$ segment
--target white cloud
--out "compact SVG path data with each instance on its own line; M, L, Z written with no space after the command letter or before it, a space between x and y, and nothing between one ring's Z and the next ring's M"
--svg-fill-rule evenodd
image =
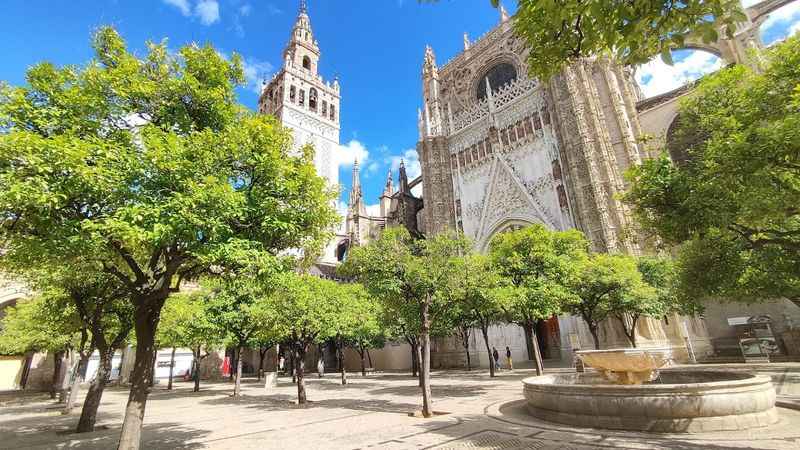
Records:
M707 52L691 50L681 50L673 53L674 63L671 67L663 62L659 56L649 62L638 67L636 73L636 79L646 97L650 97L670 91L697 79L706 74L719 70L722 66L722 61L717 56Z
M399 155L394 155L389 158L390 166L393 173L399 170L400 161L403 161L405 166L407 175L409 180L410 181L421 175L421 167L416 149L407 149Z
M192 7L192 0L161 0L166 4L177 8L183 16L198 18L203 25L210 25L219 21L220 20L219 5L218 0L200 0Z
M187 17L191 15L191 8L189 0L162 0L166 4L175 7L179 9L182 15L187 16Z
M273 15L278 15L283 13L283 11L275 5L272 3L267 3L266 6L268 14Z
M252 5L248 3L245 3L239 7L238 12L239 15L244 17L249 16L249 15L252 11Z
M219 5L216 0L200 0L197 4L195 10L195 15L199 18L201 23L205 25L210 25L220 20Z
M766 37L770 40L763 42L768 45L779 40L781 40L797 32L800 28L800 3L794 2L784 6L769 14L767 18L761 26L760 30L762 39Z
M268 62L259 60L255 58L243 58L243 69L248 89L260 95L263 81L272 72L273 68L272 64Z
M351 167L356 159L362 167L367 161L369 157L369 152L365 146L359 141L355 139L351 139L346 145L340 145L339 150L335 156L338 167Z

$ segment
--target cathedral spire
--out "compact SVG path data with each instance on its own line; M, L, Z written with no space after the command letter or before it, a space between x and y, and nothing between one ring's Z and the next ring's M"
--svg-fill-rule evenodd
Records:
M469 37L467 32L464 32L463 39L464 50L468 50L470 47L470 42Z
M302 14L307 14L307 4L306 0L300 0L299 13Z
M404 193L409 193L408 180L404 163L404 159L401 159L399 167L399 181L400 185L399 188L399 192Z
M388 172L387 179L384 190L383 195L386 196L391 196L393 192L393 181L391 168Z
M436 62L436 57L434 52L431 46L427 45L425 51L423 69L423 76L431 76L438 77L438 68Z
M351 191L348 204L353 213L364 215L366 213L365 206L363 203L363 196L360 178L360 171L358 161L356 158L353 165L352 182Z
M499 9L501 22L505 22L508 21L509 17L508 11L507 11L502 3L499 4Z

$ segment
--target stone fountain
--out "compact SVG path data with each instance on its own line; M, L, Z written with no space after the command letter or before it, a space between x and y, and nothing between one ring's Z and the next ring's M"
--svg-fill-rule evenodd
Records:
M736 372L676 369L666 368L672 363L672 348L655 348L651 349L623 349L577 352L580 359L598 372L547 375L523 379L524 391L529 414L541 419L577 426L637 431L694 433L711 431L738 430L769 426L778 421L775 405L775 391L769 377Z

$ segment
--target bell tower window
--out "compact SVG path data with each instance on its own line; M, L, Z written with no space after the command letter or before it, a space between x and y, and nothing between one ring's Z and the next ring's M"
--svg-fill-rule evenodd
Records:
M298 104L300 106L304 106L305 104L305 91L301 89L300 91L299 89Z
M324 99L322 102L321 111L321 115L324 117L328 116L327 115L327 103Z
M312 111L316 112L317 110L317 91L315 88L311 88L309 92L309 109Z
M334 121L336 118L335 105L331 104L330 107L330 120Z
M295 86L291 86L290 89L289 99L291 103L295 103L296 99L296 90Z
M309 57L308 56L304 56L302 61L302 65L304 69L311 70L311 61Z

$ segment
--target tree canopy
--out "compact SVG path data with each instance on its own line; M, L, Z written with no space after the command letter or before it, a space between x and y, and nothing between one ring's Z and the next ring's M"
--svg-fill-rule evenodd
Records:
M660 158L647 161L627 174L633 185L625 198L634 208L634 212L645 230L657 235L668 245L681 244L678 257L679 275L679 290L689 297L752 300L785 296L800 305L800 208L800 113L800 37L792 37L766 52L764 70L759 72L743 65L731 67L703 79L696 89L681 103L677 134L684 147L680 149L686 158L672 162L664 150Z
M332 203L333 194L314 170L312 147L293 152L291 135L274 117L248 112L236 102L235 87L245 81L240 57L223 58L212 46L187 45L173 53L164 42L150 44L141 58L128 50L123 39L110 27L101 27L93 36L94 59L85 66L56 67L48 62L29 68L26 86L1 88L0 96L0 191L1 233L6 259L60 261L76 255L94 258L105 272L121 280L135 309L138 360L151 361L154 335L161 308L170 293L179 290L181 281L227 263L232 254L244 249L273 254L319 242L337 220ZM134 366L131 393L119 447L138 448L146 395L150 362Z
M536 224L517 230L499 234L491 242L490 255L494 264L509 283L504 289L502 305L508 320L518 324L524 328L530 356L535 360L538 373L542 370L535 327L537 321L549 318L563 310L566 303L575 298L569 283L576 278L579 264L586 259L589 245L583 234L576 230L571 230L562 232L549 230L542 225Z
M739 0L687 0L678 2L665 0L658 1L644 0L519 0L514 26L516 31L525 41L529 49L528 63L531 71L535 76L545 79L556 73L566 64L578 58L599 55L611 55L624 64L634 65L644 63L654 56L661 54L665 62L671 63L670 49L683 48L690 38L706 43L714 43L721 33L732 37L738 23L747 19L742 11ZM491 0L496 7L500 0Z
M417 327L418 360L420 364L420 381L423 399L422 414L426 417L433 415L430 386L430 335L440 327L453 323L447 319L447 310L455 303L455 296L446 291L453 285L448 282L455 274L458 267L457 260L469 251L469 244L462 237L443 233L423 240L414 238L405 228L395 227L384 230L380 237L365 246L354 248L340 271L363 283L369 293L380 300L386 312L401 318L403 323L409 327Z

